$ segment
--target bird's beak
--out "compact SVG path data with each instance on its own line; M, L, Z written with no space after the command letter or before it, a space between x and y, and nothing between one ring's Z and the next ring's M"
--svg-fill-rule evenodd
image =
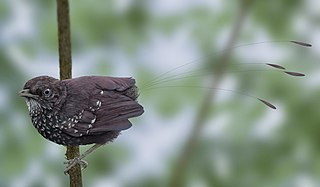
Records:
M24 97L35 98L38 96L31 94L29 89L24 89L19 92L19 96Z

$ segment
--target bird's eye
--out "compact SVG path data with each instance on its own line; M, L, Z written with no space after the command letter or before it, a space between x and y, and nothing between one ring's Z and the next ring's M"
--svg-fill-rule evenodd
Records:
M52 93L50 89L48 88L44 90L43 93L44 96L47 97L51 96L51 92Z

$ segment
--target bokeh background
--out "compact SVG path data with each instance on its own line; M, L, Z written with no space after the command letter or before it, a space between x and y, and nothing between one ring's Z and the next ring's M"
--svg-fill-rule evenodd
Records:
M94 187L155 187L170 186L207 187L211 186L264 187L313 187L320 186L320 119L319 115L320 99L320 68L319 64L320 20L319 2L315 0L224 1L220 0L152 0L110 0L106 1L90 0L70 0L73 56L73 76L93 75L126 76L135 77L140 88L139 102L145 106L145 115L132 120L134 126L129 130L123 132L115 142L99 149L87 158L89 165L83 172L83 185ZM27 80L38 75L59 76L56 13L56 1L2 0L0 6L0 187L52 187L68 185L68 177L63 174L65 148L45 140L39 135L31 124L25 103L17 94ZM292 77L262 64L268 62L280 64L291 70L306 73L306 77ZM305 48L285 42L291 39L313 43L313 48ZM277 110L269 109L253 97L264 98L277 106ZM240 91L255 96L250 97L232 92L213 89L213 85L220 88ZM251 43L261 43L256 45L245 45L228 52L226 48ZM89 147L81 147L82 151Z

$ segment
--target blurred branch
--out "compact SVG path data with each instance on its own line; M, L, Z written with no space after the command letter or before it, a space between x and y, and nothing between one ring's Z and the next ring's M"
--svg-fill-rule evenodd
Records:
M212 101L212 98L215 94L216 90L212 89L208 89L208 90L198 111L192 126L193 126L191 133L186 142L179 156L170 179L169 184L170 187L184 186L183 183L183 179L186 173L188 164L189 163L200 135L200 133L204 126L206 117L208 116L209 108L213 103L207 101ZM240 7L239 14L232 29L231 34L225 48L225 52L222 54L221 59L213 76L212 77L212 87L214 88L219 87L220 82L223 77L223 73L226 69L228 65L230 56L232 51L232 47L237 39L241 31L241 28L243 24L246 13L251 4L251 0L242 0Z
M68 0L57 0L57 6L58 28L59 51L60 78L61 80L68 79L72 78L72 68L71 47L70 30L69 9L69 5ZM82 187L82 183L81 168L79 164L69 170L70 187ZM72 159L79 156L79 146L68 146L66 151L66 155L67 159Z

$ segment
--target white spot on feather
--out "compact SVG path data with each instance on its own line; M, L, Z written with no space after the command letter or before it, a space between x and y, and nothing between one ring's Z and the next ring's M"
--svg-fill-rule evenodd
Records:
M91 119L91 124L95 123L96 119L96 115L92 121Z
M96 105L99 107L96 109L99 109L101 105L101 101L98 100L96 103Z
M102 96L104 92L103 93L103 89L100 93Z

